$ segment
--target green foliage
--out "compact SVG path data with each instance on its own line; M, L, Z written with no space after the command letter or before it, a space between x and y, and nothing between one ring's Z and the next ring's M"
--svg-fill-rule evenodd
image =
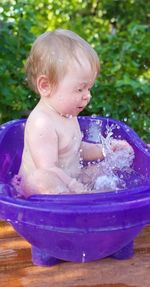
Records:
M92 92L93 96L90 104L83 113L86 114L97 114L116 118L124 121L132 127L145 140L150 142L150 81L149 55L150 53L149 13L150 3L142 0L104 0L100 1L96 0L42 0L21 0L7 0L1 1L0 14L0 52L0 122L15 118L26 116L38 100L35 94L28 89L25 79L24 70L24 64L30 48L36 36L45 31L54 29L60 27L70 29L78 33L90 43L96 50L100 57L101 65L101 73L94 86Z

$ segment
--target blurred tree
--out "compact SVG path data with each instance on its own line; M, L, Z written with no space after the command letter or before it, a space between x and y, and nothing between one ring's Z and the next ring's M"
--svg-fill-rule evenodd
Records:
M30 48L36 36L47 30L52 30L59 27L73 30L87 40L96 50L100 56L101 64L101 73L96 82L92 91L93 97L91 102L84 112L84 114L98 114L123 120L138 132L139 135L145 140L150 141L150 77L149 59L150 49L150 34L149 30L150 8L150 2L141 0L77 0L42 0L44 1L36 0L1 0L0 13L0 87L0 116L1 122L6 121L12 118L24 117L33 107L37 101L36 95L28 89L25 79L24 70L24 64Z

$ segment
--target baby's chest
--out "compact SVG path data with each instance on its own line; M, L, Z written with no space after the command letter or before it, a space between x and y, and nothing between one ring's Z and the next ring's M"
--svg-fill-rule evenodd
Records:
M73 125L72 123L69 125L63 126L59 132L58 138L59 152L62 153L66 153L71 151L77 153L79 149L81 144L82 137L80 129L78 124L74 123Z

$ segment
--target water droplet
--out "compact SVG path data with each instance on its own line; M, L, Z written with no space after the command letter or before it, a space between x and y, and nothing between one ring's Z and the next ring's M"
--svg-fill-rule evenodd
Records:
M66 114L65 117L69 119L72 119L74 117L72 115L68 114Z
M18 221L21 221L23 216L23 212L19 212L18 215L18 219L17 217Z
M82 257L82 263L85 263L85 257L86 255L84 251L83 250Z
M91 117L92 118L96 118L98 116L96 114L92 114Z
M149 149L147 148L144 149L146 150L144 151L149 152Z
M11 220L10 219L6 219L7 222L11 222Z
M81 136L82 140L84 137L84 133L82 131Z
M100 120L96 120L96 125L100 125L101 126L102 125L102 121Z

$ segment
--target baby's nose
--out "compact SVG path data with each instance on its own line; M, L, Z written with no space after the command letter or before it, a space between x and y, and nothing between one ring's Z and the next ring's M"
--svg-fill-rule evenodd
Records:
M90 100L91 96L91 94L89 90L85 95L84 93L83 100Z

